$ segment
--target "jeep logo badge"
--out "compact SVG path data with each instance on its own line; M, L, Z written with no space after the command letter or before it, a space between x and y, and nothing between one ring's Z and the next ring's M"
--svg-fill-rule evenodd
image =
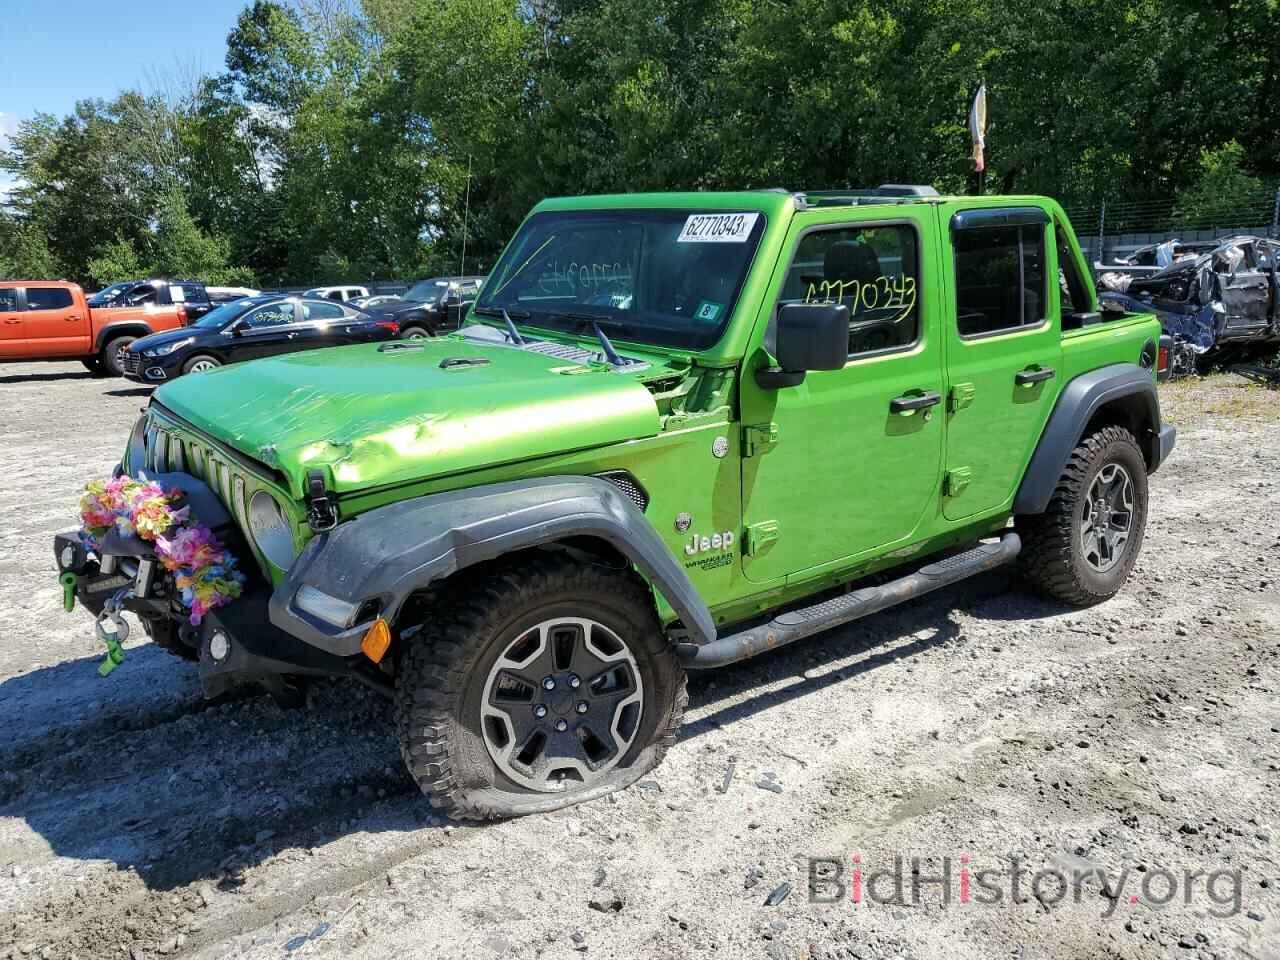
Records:
M690 528L692 520L690 513L682 512L675 517L675 528L678 533L686 533Z
M694 534L684 548L686 555L691 556L707 552L724 550L729 548L733 545L735 538L732 531L725 531L706 536L701 536Z

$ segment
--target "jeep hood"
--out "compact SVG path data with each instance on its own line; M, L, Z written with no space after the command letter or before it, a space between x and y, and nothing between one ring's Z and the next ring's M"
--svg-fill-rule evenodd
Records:
M212 372L186 376L155 391L156 402L215 439L286 474L293 494L301 495L307 471L326 467L339 493L428 478L654 435L659 431L658 409L649 390L629 376L513 348L444 339L329 348L228 366Z

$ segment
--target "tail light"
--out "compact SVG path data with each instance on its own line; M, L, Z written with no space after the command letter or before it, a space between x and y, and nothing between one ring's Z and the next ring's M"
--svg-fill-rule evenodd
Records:
M374 322L374 325L387 330L394 334L398 334L400 329L399 323L394 320L379 320Z
M1171 351L1173 340L1171 336L1166 334L1160 337L1156 365L1156 380L1161 381L1169 379L1171 375Z
M188 316L185 308L181 306L177 306L178 325L184 327L188 325Z

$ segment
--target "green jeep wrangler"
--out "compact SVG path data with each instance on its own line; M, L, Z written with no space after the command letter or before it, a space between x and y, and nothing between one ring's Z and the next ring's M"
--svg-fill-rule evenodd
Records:
M114 538L94 552L66 533L54 545L65 585L100 619L132 609L155 641L196 661L206 694L253 681L286 698L310 675L348 676L395 697L402 758L431 803L457 816L487 818L550 810L623 788L654 768L673 742L686 703L685 670L732 664L1018 559L1029 582L1057 602L1091 605L1122 588L1143 542L1150 475L1172 450L1175 430L1161 423L1154 376L1160 327L1153 315L1102 314L1073 232L1060 206L1042 197L940 197L931 188L891 185L864 191L634 194L545 200L531 212L503 254L460 332L439 338L342 347L242 364L160 387L132 434L119 471L183 489L195 513L254 570L242 596L191 626L171 577L156 571L144 541Z

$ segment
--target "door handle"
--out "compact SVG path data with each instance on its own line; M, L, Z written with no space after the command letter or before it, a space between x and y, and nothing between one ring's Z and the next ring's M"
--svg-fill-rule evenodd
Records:
M64 318L66 322L76 322L81 319L79 315L71 315Z
M1039 368L1028 368L1018 372L1015 376L1015 385L1024 386L1045 381L1053 378L1057 374L1053 368L1045 367Z
M8 325L16 325L21 323L20 318L6 318L4 322Z
M934 392L925 392L917 395L905 395L894 398L890 402L890 413L895 414L911 414L918 410L926 409L941 403L941 394Z

